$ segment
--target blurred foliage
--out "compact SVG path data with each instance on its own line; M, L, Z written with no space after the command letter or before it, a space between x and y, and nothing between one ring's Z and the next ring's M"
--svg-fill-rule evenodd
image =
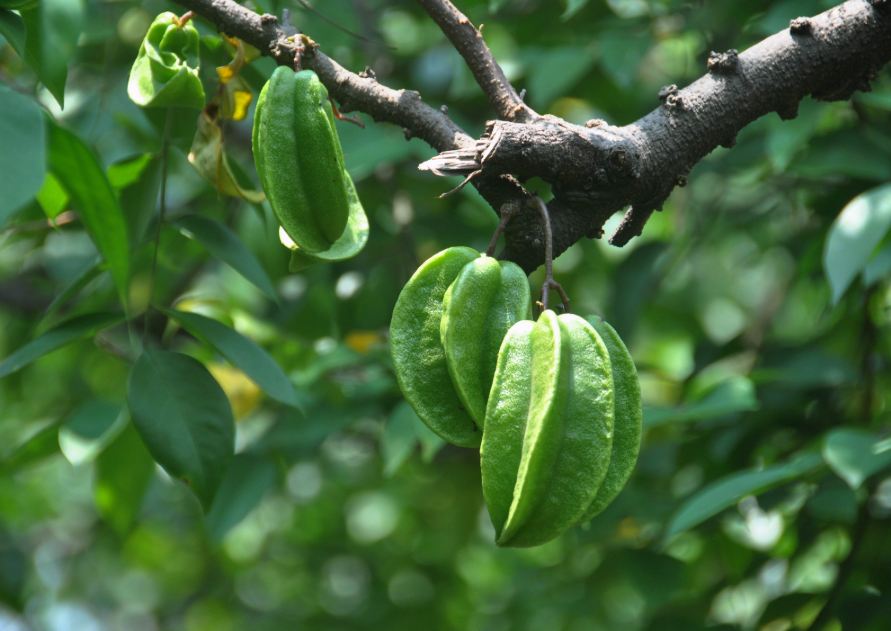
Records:
M161 147L166 113L137 108L127 97L127 75L154 16L181 8L167 1L41 0L41 8L0 14L0 140L20 156L0 177L0 357L8 358L41 333L53 331L26 366L0 364L0 628L93 631L339 629L599 630L808 629L828 600L824 630L883 631L891 627L891 495L888 391L891 246L888 237L891 167L891 80L884 70L871 92L844 103L802 102L799 118L783 123L774 113L743 129L733 150L718 149L700 163L639 238L621 250L591 239L572 246L554 264L578 314L602 314L618 328L639 365L646 409L644 442L637 470L616 502L592 522L539 549L497 550L481 494L477 451L442 445L402 401L387 350L387 325L399 290L421 260L450 245L485 249L497 218L470 186L444 201L436 196L455 185L415 170L434 151L390 125L339 126L349 169L372 224L369 244L357 258L292 274L268 206L219 196L186 159L196 130L196 110L173 112L167 186L168 223L162 226L154 303L205 319L150 311L150 331L166 345L203 363L222 387L236 416L236 453L207 516L186 487L153 465L126 411L127 376L141 319L91 333L120 309L116 284L81 222L64 219L70 203L55 177L27 181L44 161L35 104L94 151L114 191L130 236L129 311L139 315L148 303ZM579 124L595 116L624 126L654 108L662 85L685 85L703 73L708 51L746 48L797 18L830 8L833 0L605 0L462 0L458 5L482 31L506 73L535 108ZM430 20L409 0L330 0L317 7L347 28L397 47L396 52L353 39L296 5L247 0L259 12L293 11L293 22L355 73L369 65L388 87L415 89L476 136L492 113L461 59ZM222 125L228 160L240 187L258 188L249 149L253 105L245 120ZM233 53L211 24L198 18L204 91L211 95ZM274 67L269 59L247 64L239 75L256 94ZM284 404L292 395L258 359L257 346L269 352L294 387L298 408ZM235 348L207 319L231 327L254 344ZM11 182L29 190L12 204Z

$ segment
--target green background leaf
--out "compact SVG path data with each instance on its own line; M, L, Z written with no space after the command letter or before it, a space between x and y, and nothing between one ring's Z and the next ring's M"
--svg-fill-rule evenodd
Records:
M220 541L227 532L241 521L261 500L265 492L275 482L275 468L269 460L246 454L239 454L234 457L221 485L211 510L206 516L205 525L210 536L214 541Z
M60 324L34 340L26 344L5 358L0 365L0 379L19 370L36 359L81 337L124 321L125 317L122 313L92 313L75 317Z
M210 510L214 498L232 458L234 447L234 422L230 406L224 392L202 364L189 356L167 351L145 350L131 369L128 381L127 394L134 425L153 458L172 476L185 482L200 500L206 513Z
M210 344L233 365L240 369L268 394L275 399L290 406L299 407L294 387L278 365L267 352L250 339L217 321L195 313L173 310L161 309L165 314L179 322L191 333L200 339Z
M4 225L12 214L36 194L44 181L45 155L43 122L39 106L32 100L13 91L0 83L0 136L3 140L0 146L0 228Z
M20 11L27 29L27 35L24 59L58 103L60 107L64 107L64 96L69 62L74 55L83 22L83 8L81 3L68 0L41 0L36 8Z
M822 449L822 454L827 465L854 490L858 489L867 478L891 465L891 450L879 447L883 437L866 431L853 428L840 428L832 431L825 438Z
M664 537L665 541L680 533L692 528L736 503L747 495L757 495L778 485L801 476L819 467L823 462L817 454L805 454L785 464L771 466L759 471L744 471L727 476L714 482L695 494L684 503L668 523Z
M108 266L125 307L127 302L130 269L129 256L129 240L126 223L116 197L106 176L93 153L75 134L47 119L49 167L68 192L73 200L79 215Z
M142 441L132 422L128 422L123 430L103 451L97 459L93 493L97 513L108 523L119 536L125 536L136 521L146 491L154 475L155 463Z
M823 259L825 271L831 285L833 301L837 303L854 279L864 268L872 257L874 251L891 227L891 183L871 190L858 196L845 206L832 226L826 241Z
M4 9L0 9L0 33L9 43L20 57L24 58L25 53L26 29L24 22L20 16L12 11Z
M185 231L203 245L214 256L232 267L270 298L277 301L277 294L267 274L250 250L245 246L231 230L221 223L210 218L197 215L186 215L176 219L173 223L177 228Z

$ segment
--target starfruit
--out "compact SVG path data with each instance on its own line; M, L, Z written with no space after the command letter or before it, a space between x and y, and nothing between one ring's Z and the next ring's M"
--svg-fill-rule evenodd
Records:
M142 43L136 60L131 70L128 85L128 94L135 103L143 107L185 107L201 109L205 106L205 94L198 75L199 61L199 33L189 21L184 23L174 13L166 12L157 16L150 27Z
M349 217L350 203L343 155L326 89L312 70L295 72L290 67L279 66L261 91L256 108L252 138L255 163L260 180L274 214L284 230L298 248L311 255L329 250L343 235Z
M347 183L350 207L347 225L342 235L328 250L313 254L306 252L296 245L285 230L280 227L279 234L281 242L292 251L291 259L289 268L292 273L300 271L320 262L332 262L345 260L354 256L362 250L367 242L369 231L369 225L367 217L356 192L354 184L348 173L344 175Z
M520 267L510 262L500 262L493 258L484 256L476 259L466 265L444 295L440 333L449 372L455 389L464 406L479 427L483 427L488 399L502 342L508 330L518 321L532 319L531 300L528 279Z
M435 434L456 445L468 447L479 447L482 434L460 399L452 384L440 333L444 295L466 264L479 258L480 254L471 248L455 247L444 250L428 259L415 273L402 290L394 308L390 329L391 353L398 383L407 401L421 419Z
M587 521L599 513L614 500L625 485L636 464L640 447L642 428L642 403L640 385L637 371L633 360L627 348L613 327L599 317L593 317L588 319L603 341L609 353L612 371L615 406L614 433L608 470L596 496L579 521Z
M524 547L539 545L553 539L578 522L594 499L606 475L610 459L614 421L613 377L608 350L595 329L582 318L569 314L558 316L552 311L545 311L536 322L520 321L509 330L500 348L496 371L486 410L481 451L483 493L499 546Z

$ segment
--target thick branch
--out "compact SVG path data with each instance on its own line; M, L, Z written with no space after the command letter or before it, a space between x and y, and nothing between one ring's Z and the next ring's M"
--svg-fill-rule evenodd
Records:
M734 51L711 57L708 74L683 90L670 85L659 94L663 105L633 124L619 129L596 119L580 127L551 116L539 117L518 98L477 31L447 0L417 0L461 52L500 117L507 120L491 121L483 138L474 141L441 111L427 106L416 92L390 89L379 84L370 71L355 76L311 46L306 60L344 109L367 112L377 121L397 124L443 153L423 166L439 174L465 175L481 169L473 184L497 212L505 203L524 205L529 195L517 182L537 175L552 184L555 196L549 203L555 256L585 236L599 239L604 222L617 210L632 205L611 242L620 246L639 233L654 210L659 210L675 185L683 184L691 167L719 145L731 147L739 130L763 115L776 110L784 119L795 117L798 102L809 94L820 100L844 100L858 89L869 90L869 81L891 57L891 0L851 0L814 18L794 19L790 27L739 55ZM176 0L179 4L215 23L220 31L241 38L281 64L292 64L295 46L273 15L258 15L230 0ZM518 263L529 273L545 260L545 241L536 213L521 212L507 225L504 258Z
M735 51L711 56L708 74L681 91L670 85L658 94L664 104L639 121L619 129L599 120L590 121L582 128L547 115L526 125L493 120L475 147L448 151L420 166L441 174L463 174L480 168L482 175L515 174L520 180L537 175L553 185L556 205L549 206L554 224L554 255L585 236L600 237L603 224L616 210L632 205L612 241L620 246L639 233L652 212L659 209L676 185L683 185L691 168L718 145L732 146L737 133L749 123L770 112L777 111L783 119L795 118L799 101L809 94L820 100L845 100L857 90L869 90L869 83L891 56L891 3L886 0L851 0L814 18L798 18L785 30L739 54ZM503 256L528 268L531 259L540 264L544 259L544 240L539 232L526 233L523 221L512 221L507 230L508 245ZM511 242L511 231L525 230Z
M416 0L444 33L465 61L499 118L510 121L523 122L536 118L536 114L524 103L508 80L485 43L481 34L466 17L448 0Z

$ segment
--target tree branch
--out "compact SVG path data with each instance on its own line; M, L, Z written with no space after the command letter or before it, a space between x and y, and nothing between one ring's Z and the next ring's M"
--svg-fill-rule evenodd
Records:
M341 105L344 111L361 111L371 115L375 121L395 124L407 130L411 136L419 137L439 151L474 145L475 141L450 119L447 114L424 103L417 92L406 90L394 90L380 84L369 69L359 75L348 71L317 49L314 45L309 45L305 53L306 64L317 73L329 92ZM238 38L255 47L264 55L272 57L279 65L293 65L296 46L279 24L277 17L267 14L260 15L230 0L175 0L178 4L215 23L218 31Z
M465 61L499 118L510 121L524 122L538 117L536 113L524 103L508 80L485 43L481 34L464 14L459 11L449 0L415 0L440 28Z
M654 210L659 210L676 185L684 185L691 167L718 146L731 147L739 130L758 118L775 110L784 120L796 117L798 102L809 94L819 100L846 100L857 90L869 90L869 82L891 57L891 2L887 0L850 0L818 16L793 20L790 27L743 52L713 53L709 61L709 73L683 90L668 85L659 95L662 105L640 120L623 128L613 127L600 120L591 120L582 128L548 115L524 125L506 121L489 121L486 132L473 149L464 148L445 152L420 166L443 176L481 170L483 175L510 173L522 180L537 175L551 184L560 207L549 208L554 220L554 256L584 236L598 237L606 220L617 210L632 205L611 242L620 246L639 233ZM539 263L544 260L544 239L533 233L509 242L503 256L528 268L529 256ZM506 234L521 229L521 222L512 221Z
M797 116L797 103L808 94L820 100L846 100L857 90L869 90L869 82L891 57L891 0L851 0L818 16L793 20L789 28L739 54L735 51L711 55L708 74L682 90L670 85L660 92L661 106L637 122L619 129L597 119L578 127L553 116L538 116L522 102L485 45L479 32L448 0L417 0L459 50L501 119L488 122L484 136L474 141L442 111L426 106L417 92L390 89L378 83L370 69L358 76L344 69L309 42L306 60L344 110L368 112L376 121L396 124L443 153L421 166L439 175L466 175L481 170L472 182L497 213L507 203L522 207L505 229L506 246L500 257L517 263L528 273L545 261L545 241L538 215L525 207L530 196L518 182L537 175L552 185L555 197L547 204L552 223L554 257L583 237L600 238L604 222L616 211L631 206L611 242L619 246L640 233L652 212L659 210L675 186L685 184L690 168L719 145L731 147L738 131L756 119L775 110L784 120ZM295 46L273 15L258 15L230 0L174 0L216 24L219 31L236 36L282 64L292 64Z

